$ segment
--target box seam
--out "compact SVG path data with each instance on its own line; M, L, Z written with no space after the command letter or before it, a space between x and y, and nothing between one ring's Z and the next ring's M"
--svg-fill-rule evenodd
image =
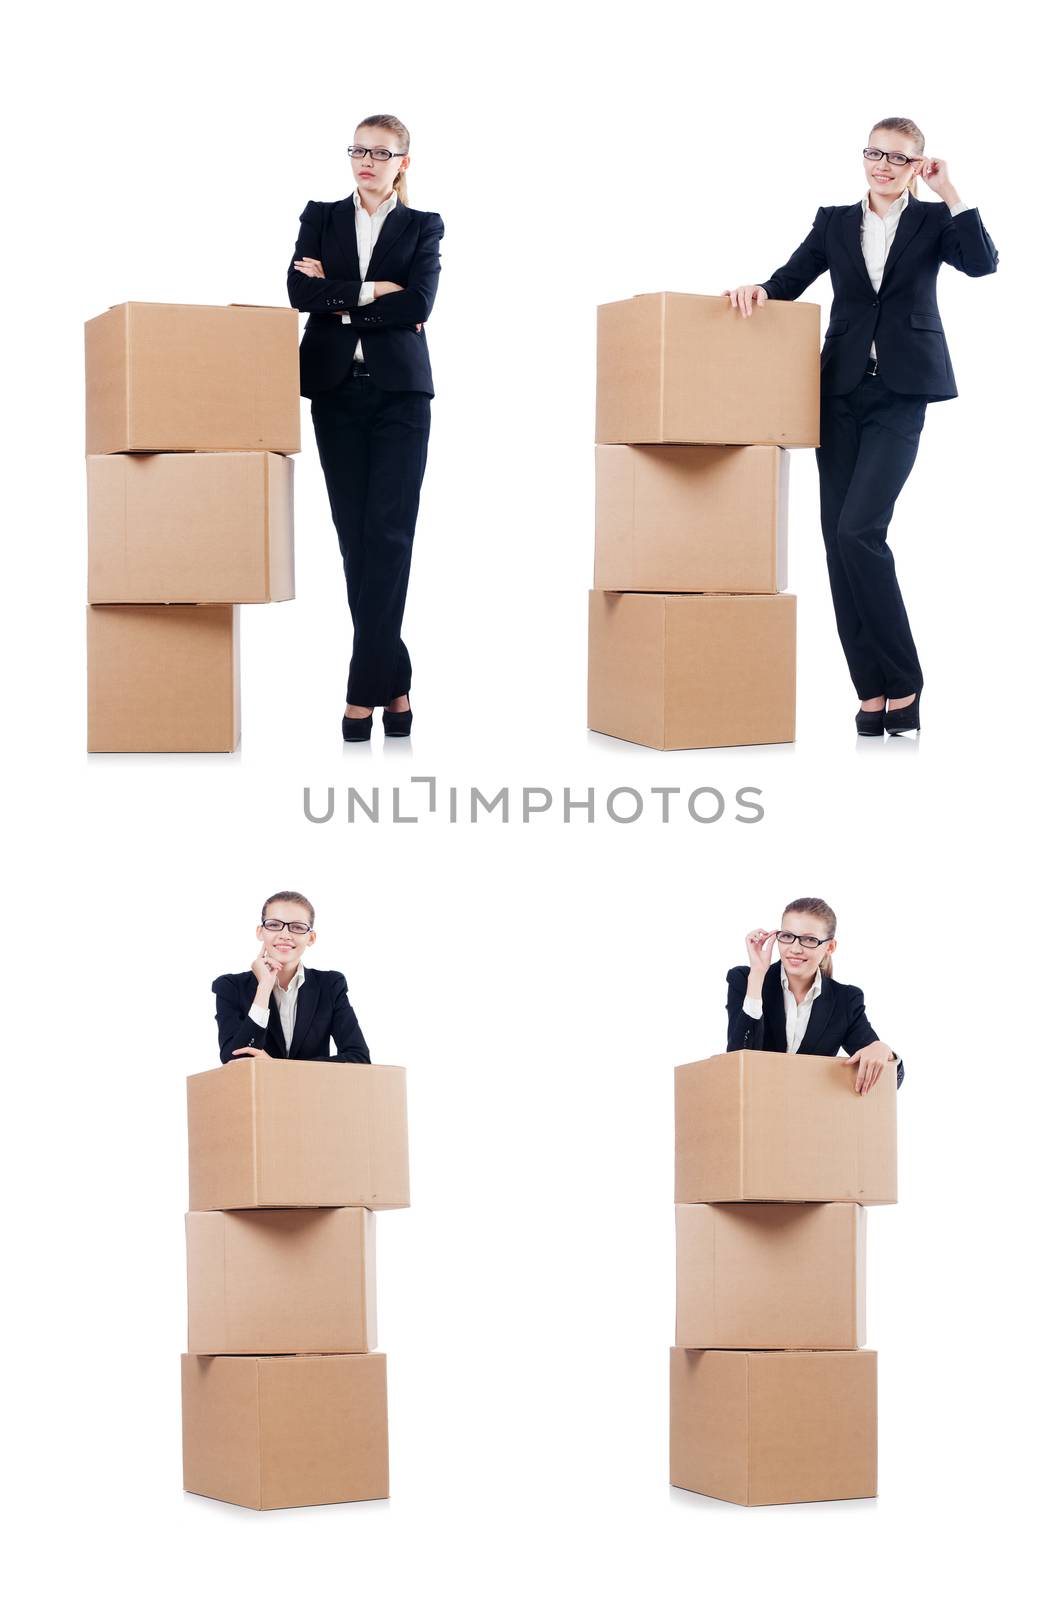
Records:
M132 342L132 303L126 302L124 318L125 323L124 380L124 437L127 449L132 449L133 443L131 435L132 421L131 388Z
M266 600L272 601L272 549L271 526L271 452L263 452L263 475L262 488L264 504L264 572L267 591Z
M252 1168L253 1196L255 1205L260 1204L261 1200L262 1180L260 1168L261 1162L261 1142L259 1135L260 1100L257 1091L257 1083L258 1069L253 1060L250 1067L251 1127L252 1150L251 1154Z
M745 1148L748 1133L747 1124L747 1087L745 1077L745 1052L741 1050L739 1058L737 1094L737 1100L739 1124L738 1135L738 1172L737 1177L738 1195L741 1200L746 1198Z
M745 1354L743 1358L744 1368L745 1408L744 1412L745 1420L745 1504L751 1505L751 1460L752 1420L751 1416L752 1396L750 1377L750 1357Z
M665 442L664 427L664 397L666 385L666 339L667 317L667 295L665 291L660 297L659 362L659 378L657 396L657 434L659 442Z
M263 1443L261 1392L261 1361L255 1358L255 1396L257 1431L257 1474L258 1490L257 1495L258 1509L264 1509L263 1482L263 1458L264 1454Z

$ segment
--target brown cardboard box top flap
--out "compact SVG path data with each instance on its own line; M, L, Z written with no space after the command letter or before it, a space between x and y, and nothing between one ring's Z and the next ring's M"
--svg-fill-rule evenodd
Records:
M230 302L224 303L200 302L165 302L128 300L124 302L111 303L105 312L97 315L104 315L111 311L135 306L162 307L169 309L189 309L193 310L214 309L265 309L281 311L293 316L299 315L294 308L269 304Z

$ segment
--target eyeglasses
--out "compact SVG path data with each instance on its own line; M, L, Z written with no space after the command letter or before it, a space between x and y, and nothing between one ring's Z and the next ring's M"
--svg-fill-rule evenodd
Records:
M351 146L346 148L348 155L353 159L359 160L369 156L374 162L385 163L397 156L403 156L408 152L394 152L381 147L371 148L360 146Z
M830 941L812 936L798 935L792 932L784 931L778 931L776 935L778 943L785 945L791 945L797 941L803 948L814 949Z
M900 152L887 152L872 148L863 149L863 155L866 160L873 161L886 160L889 164L900 167L923 158L910 156Z
M303 921L285 921L277 919L267 919L262 922L261 926L267 931L274 933L280 932L286 929L293 935L299 936L308 934L312 930L312 926Z

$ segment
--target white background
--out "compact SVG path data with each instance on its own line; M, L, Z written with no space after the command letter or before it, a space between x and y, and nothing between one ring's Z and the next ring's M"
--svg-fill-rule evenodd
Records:
M4 120L9 182L7 393L9 863L5 874L9 1274L7 1451L30 1592L353 1592L366 1597L718 1590L819 1596L1014 1582L1043 1552L1053 1226L1046 1176L1055 1144L1051 751L1055 741L1050 137L1042 54L1027 8L705 10L664 5L367 8L186 5L179 10L102 4L71 22L39 12L21 29ZM584 732L585 605L591 577L595 303L657 288L710 292L770 273L805 234L818 204L854 201L873 118L912 114L999 245L1000 273L974 282L944 268L939 291L961 398L934 406L891 532L927 678L922 741L860 742L827 596L811 452L792 462L792 588L799 596L799 740L793 748L661 755ZM297 470L298 600L243 613L244 744L237 757L91 758L83 754L84 523L81 322L123 299L280 303L301 207L350 191L345 149L360 114L395 110L413 130L410 200L445 216L444 273L430 332L438 395L407 617L416 722L412 743L343 750L338 735L348 646L344 591L307 413ZM742 958L742 934L800 894L824 894L839 910L838 977L866 987L871 1020L909 1065L900 1103L901 1204L869 1216L869 1339L881 1353L879 1500L748 1512L667 1488L665 1375L672 1328L671 1067L724 1046L724 970ZM390 1359L392 1498L388 1503L257 1515L180 1492L179 1355L183 1339L184 1077L216 1060L210 979L249 964L260 899L280 887L303 889L318 905L317 965L343 969L375 1059L408 1065L414 1208L379 1219L381 1342ZM570 822L310 826L301 791L401 785L415 773L458 787L612 788L760 786L765 822Z

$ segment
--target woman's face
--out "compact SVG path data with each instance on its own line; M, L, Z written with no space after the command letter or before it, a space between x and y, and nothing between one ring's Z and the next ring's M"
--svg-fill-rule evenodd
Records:
M308 928L308 914L305 907L298 902L279 900L268 903L263 924L258 927L257 934L265 946L266 952L273 962L282 967L297 965L305 951L315 942L316 933ZM296 925L294 929L287 926L272 928L264 925L271 922L292 923ZM298 932L299 925L309 931Z
M883 129L873 129L865 147L883 152L879 158L863 157L866 180L869 190L888 200L898 199L920 170L923 161L916 153L916 141L910 136ZM895 153L917 158L904 165L893 165L886 156Z
M785 972L790 979L794 977L812 982L824 958L833 952L836 946L835 938L829 938L827 925L818 917L807 914L785 913L780 932L825 941L815 947L800 944L798 937L788 944L778 937L777 945Z
M396 153L394 146L403 144L392 131L368 124L357 127L353 142L354 148L395 151L390 160L380 160L368 155L351 157L351 164L357 188L376 200L385 199L393 188L399 173L407 169L410 159L407 154Z

